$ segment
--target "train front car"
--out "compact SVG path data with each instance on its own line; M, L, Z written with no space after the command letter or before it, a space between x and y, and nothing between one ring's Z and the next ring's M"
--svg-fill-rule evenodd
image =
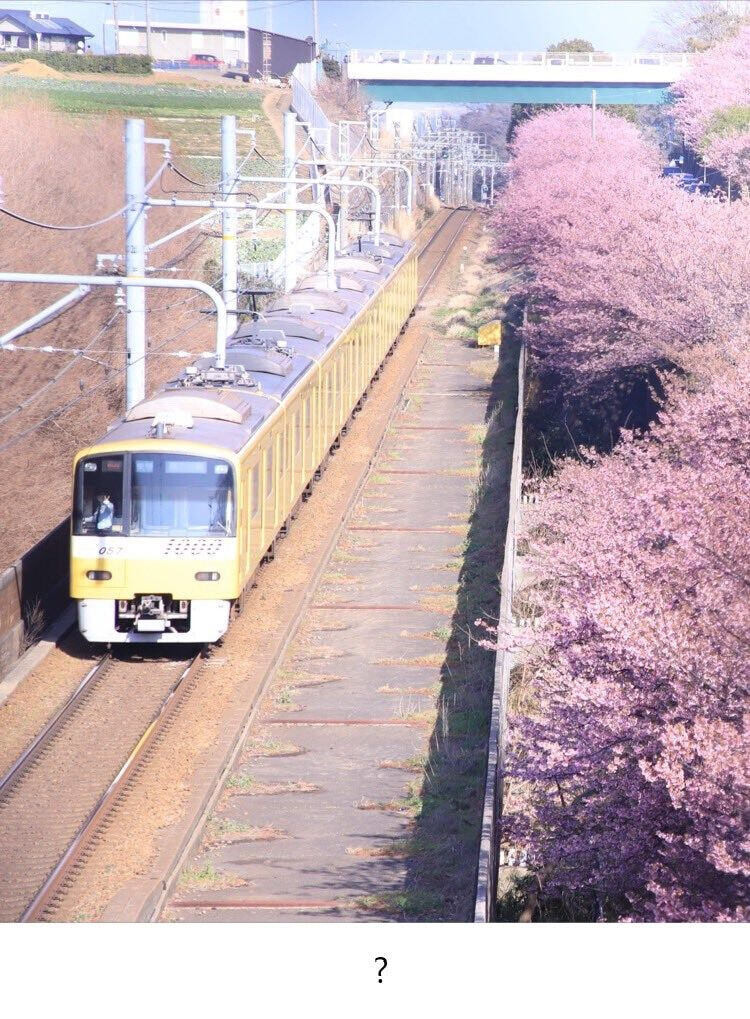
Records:
M334 280L315 272L228 338L223 368L212 355L200 357L162 391L138 404L98 442L76 457L71 548L71 596L78 601L79 630L94 643L212 643L226 632L232 607L242 594L322 472L328 456L404 326L417 298L416 255L409 245L389 235L377 245L367 235L335 261Z
M246 441L248 431L242 427L242 397L235 393L234 408L221 401L231 394L166 392L138 406L101 442L79 453L75 460L71 555L71 596L78 601L79 630L88 641L107 643L204 643L217 641L227 629L231 606L241 590L237 557L237 463L230 446Z

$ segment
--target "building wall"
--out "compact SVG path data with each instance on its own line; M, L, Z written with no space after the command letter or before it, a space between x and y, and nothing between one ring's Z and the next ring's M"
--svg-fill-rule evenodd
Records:
M249 56L250 72L257 75L261 75L263 71L263 36L267 35L270 39L271 51L270 72L278 76L287 76L298 63L306 63L314 60L314 42L290 37L275 33L265 33L261 30L249 27L248 31L249 43Z
M69 51L74 52L77 48L77 38L62 36L42 36L39 45L39 50L47 52L64 52Z
M29 48L29 38L28 34L21 31L17 24L7 19L0 19L0 49L7 48ZM10 35L10 40L5 38Z
M79 37L60 35L41 35L38 42L36 35L31 36L27 33L20 31L17 25L6 19L0 21L0 49L23 49L40 50L46 52L76 51ZM10 35L10 42L5 38Z
M204 27L201 31L185 30L172 28L162 29L157 26L151 29L151 53L154 60L188 60L191 55L201 53L210 54L229 64L236 64L241 58L244 44L243 33L218 30L210 30ZM121 27L119 34L120 53L143 55L147 52L145 27Z

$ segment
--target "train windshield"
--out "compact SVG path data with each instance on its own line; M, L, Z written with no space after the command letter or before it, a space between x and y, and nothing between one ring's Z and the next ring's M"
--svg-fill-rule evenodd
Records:
M163 453L136 453L89 457L80 461L77 468L74 507L74 535L167 535L184 536L229 535L234 533L234 495L232 466L225 461L198 456Z
M210 458L166 453L133 453L131 457L129 534L134 535L174 535L183 536L226 535L234 533L232 467L226 462Z
M124 525L124 455L119 455L88 457L78 463L74 515L74 533L79 534L101 535L122 534Z

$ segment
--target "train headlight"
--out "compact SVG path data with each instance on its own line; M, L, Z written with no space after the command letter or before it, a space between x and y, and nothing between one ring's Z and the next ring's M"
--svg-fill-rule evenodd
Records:
M220 578L220 573L213 571L200 571L195 574L195 579L198 581L218 581Z
M86 575L89 580L96 581L106 581L112 579L112 575L110 571L102 570L89 570Z

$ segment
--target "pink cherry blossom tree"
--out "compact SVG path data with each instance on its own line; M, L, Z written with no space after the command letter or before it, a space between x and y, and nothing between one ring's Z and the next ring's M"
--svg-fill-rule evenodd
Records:
M750 920L750 842L748 835L750 564L746 538L750 527L750 201L726 202L687 194L659 175L659 155L630 124L603 114L592 139L589 111L570 109L542 113L519 128L513 147L512 176L494 221L499 255L519 268L514 290L532 309L526 329L533 381L558 403L610 400L628 373L649 371L661 379L661 411L647 436L625 431L610 455L580 449L542 481L540 503L524 513L530 552L524 557L524 600L540 624L523 652L531 679L531 709L510 718L511 784L504 825L507 840L527 845L545 897L583 902L588 915L663 920Z
M577 108L542 113L520 127L513 148L512 175L494 220L498 253L524 270L515 288L530 302L533 312L526 336L540 366L562 374L565 391L576 399L602 386L609 387L626 371L679 361L685 351L709 339L727 342L747 323L750 268L742 238L750 228L750 206L742 202L733 205L684 192L659 174L660 155L626 120L601 114L592 140L589 111Z
M750 528L750 362L746 347L732 359L715 349L688 386L670 383L668 407L647 439L625 438L612 454L571 460L543 484L540 503L528 513L527 597L543 622L529 656L536 705L531 715L511 718L512 773L527 791L505 817L506 837L526 843L547 895L577 896L597 903L605 916L627 915L650 920L734 920L750 918L750 848L747 807L750 784L750 716L748 712L750 607L750 559L745 538Z
M687 76L672 87L677 98L674 106L676 124L688 141L703 157L705 161L745 186L750 188L750 26L743 26L737 34L697 55Z

